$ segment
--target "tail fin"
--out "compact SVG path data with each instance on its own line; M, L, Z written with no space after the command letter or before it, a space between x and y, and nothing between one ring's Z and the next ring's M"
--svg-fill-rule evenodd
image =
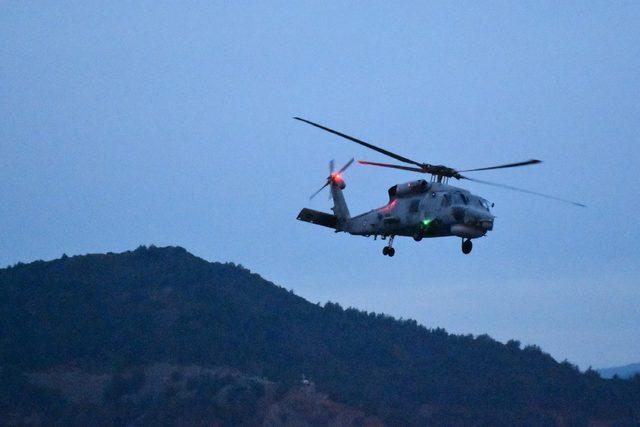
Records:
M347 224L351 217L349 211L348 207L346 203L342 189L346 188L343 179L338 182L331 182L331 194L334 202L333 211L338 220L338 228L344 228Z

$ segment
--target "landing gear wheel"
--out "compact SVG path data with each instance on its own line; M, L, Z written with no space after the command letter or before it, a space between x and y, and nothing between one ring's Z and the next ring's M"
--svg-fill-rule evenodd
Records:
M383 255L393 257L395 253L395 249L392 247L394 239L395 236L391 235L393 236L390 236L388 245L383 248Z
M465 254L469 254L472 250L473 245L471 240L469 239L465 240L463 240L462 245L462 252Z
M418 233L414 234L413 238L416 242L420 242L423 238L423 235L421 233Z

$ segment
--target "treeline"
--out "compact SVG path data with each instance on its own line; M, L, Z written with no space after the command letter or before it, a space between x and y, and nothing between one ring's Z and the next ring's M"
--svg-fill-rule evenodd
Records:
M594 370L583 373L567 361L559 363L535 346L522 347L517 340L502 344L487 336L453 335L440 328L428 329L411 320L397 320L390 316L341 307L338 303L313 304L237 265L205 262L181 248L141 247L132 252L81 256L14 266L0 271L0 365L21 372L42 371L52 367L71 366L94 371L105 371L162 362L179 365L228 366L284 384L293 384L304 374L337 401L374 414L392 424L438 424L480 422L495 424L519 424L528 420L544 424L557 422L558 417L578 423L590 421L640 423L640 375L630 380L603 380Z

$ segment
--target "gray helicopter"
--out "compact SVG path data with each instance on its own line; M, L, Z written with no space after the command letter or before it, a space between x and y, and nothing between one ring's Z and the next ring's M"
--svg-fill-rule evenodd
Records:
M383 255L394 257L393 241L396 236L408 236L419 242L424 238L455 236L462 239L462 252L469 255L473 246L471 239L482 237L492 230L495 218L490 209L494 204L464 189L448 184L450 178L466 180L532 194L584 207L583 204L553 196L510 186L467 177L460 173L526 166L542 162L534 159L520 162L467 170L456 170L446 166L421 163L399 155L361 140L302 118L294 117L296 119L359 144L411 166L364 161L357 161L361 164L398 169L431 175L429 181L422 179L395 185L388 189L389 200L386 205L351 218L343 193L346 184L342 176L345 171L354 162L353 158L338 170L334 170L334 162L330 161L330 172L324 185L309 198L312 198L329 185L334 205L331 214L303 207L296 219L334 229L337 232L346 232L352 235L388 239L388 243L383 249Z

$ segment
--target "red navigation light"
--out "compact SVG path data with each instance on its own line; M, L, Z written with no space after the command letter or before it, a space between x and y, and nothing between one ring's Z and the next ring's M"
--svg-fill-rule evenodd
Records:
M385 212L389 212L390 211L394 208L397 203L397 199L394 199L384 207L382 208Z

